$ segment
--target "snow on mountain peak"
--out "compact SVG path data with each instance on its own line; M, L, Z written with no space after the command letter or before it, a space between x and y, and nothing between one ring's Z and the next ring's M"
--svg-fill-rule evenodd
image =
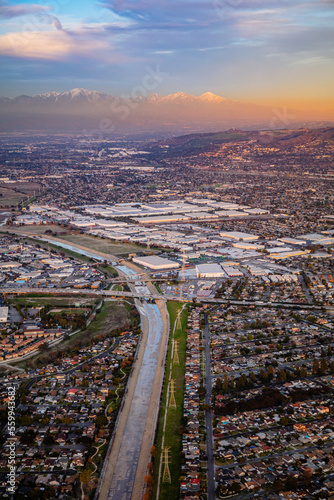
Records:
M62 93L57 95L57 100L67 100L74 101L83 100L92 101L94 102L99 100L107 95L103 93L98 91L91 91L86 89L80 88L76 88Z
M224 101L225 99L223 97L219 96L216 95L211 92L206 92L199 96L200 99L204 101Z
M44 94L36 94L31 97L35 98L47 99L50 98L57 97L61 93L54 91L49 92Z

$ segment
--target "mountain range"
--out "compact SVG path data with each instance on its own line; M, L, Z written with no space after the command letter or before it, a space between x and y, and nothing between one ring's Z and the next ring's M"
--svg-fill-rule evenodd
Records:
M302 121L302 116L295 111L283 111L264 106L225 99L210 92L205 93L197 97L183 92L178 92L165 96L156 93L148 94L142 88L142 96L131 95L113 96L100 92L78 88L65 92L52 92L30 96L24 95L13 98L0 97L0 113L2 117L0 127L1 132L19 131L70 132L82 133L88 137L103 137L121 134L149 134L163 137L167 134L174 134L228 129L234 127L251 130L257 128L283 128Z

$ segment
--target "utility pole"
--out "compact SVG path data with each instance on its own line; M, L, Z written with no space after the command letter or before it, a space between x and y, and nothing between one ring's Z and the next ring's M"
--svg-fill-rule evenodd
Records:
M168 454L170 447L165 447L164 450L164 457L163 461L164 465L163 480L163 482L171 484L171 477L169 467L169 458Z
M170 386L170 394L169 407L172 408L176 409L175 392L175 379L171 379Z
M184 282L185 278L185 263L186 259L185 254L185 249L182 249L182 261L181 276L180 293L180 299L182 300L183 285L181 284Z
M179 364L178 347L178 343L177 339L174 343L174 357L173 361L175 364Z

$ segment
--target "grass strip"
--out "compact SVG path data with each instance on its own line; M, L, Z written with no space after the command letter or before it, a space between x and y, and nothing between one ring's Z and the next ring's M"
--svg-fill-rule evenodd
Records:
M161 405L159 415L156 442L156 453L154 469L154 482L152 499L161 500L178 500L180 496L180 484L179 480L181 473L181 458L180 453L182 449L182 433L179 432L182 425L184 394L184 386L185 364L186 347L187 307L181 312L181 328L176 328L173 336L175 322L183 304L178 302L168 302L167 306L170 318L171 332L167 359L165 379ZM160 464L161 460L164 462L163 457L163 447L170 447L169 452L169 467L171 478L171 484L163 482L164 463L162 464L160 482L159 492L157 492ZM175 409L168 404L165 430L164 423L168 392L170 402L170 379L174 379L174 392L176 407ZM177 354L178 352L179 363L175 363L175 355L173 351L173 342L175 346L175 340L178 344Z

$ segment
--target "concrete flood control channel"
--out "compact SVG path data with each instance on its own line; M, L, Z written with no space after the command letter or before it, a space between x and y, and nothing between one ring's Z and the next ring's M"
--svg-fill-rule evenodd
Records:
M149 325L148 336L143 358L138 377L118 455L110 487L108 493L108 499L129 500L132 498L135 479L138 461L143 439L146 421L148 414L148 408L151 396L157 365L163 332L163 323L160 311L157 305L144 303L143 308L148 318Z

